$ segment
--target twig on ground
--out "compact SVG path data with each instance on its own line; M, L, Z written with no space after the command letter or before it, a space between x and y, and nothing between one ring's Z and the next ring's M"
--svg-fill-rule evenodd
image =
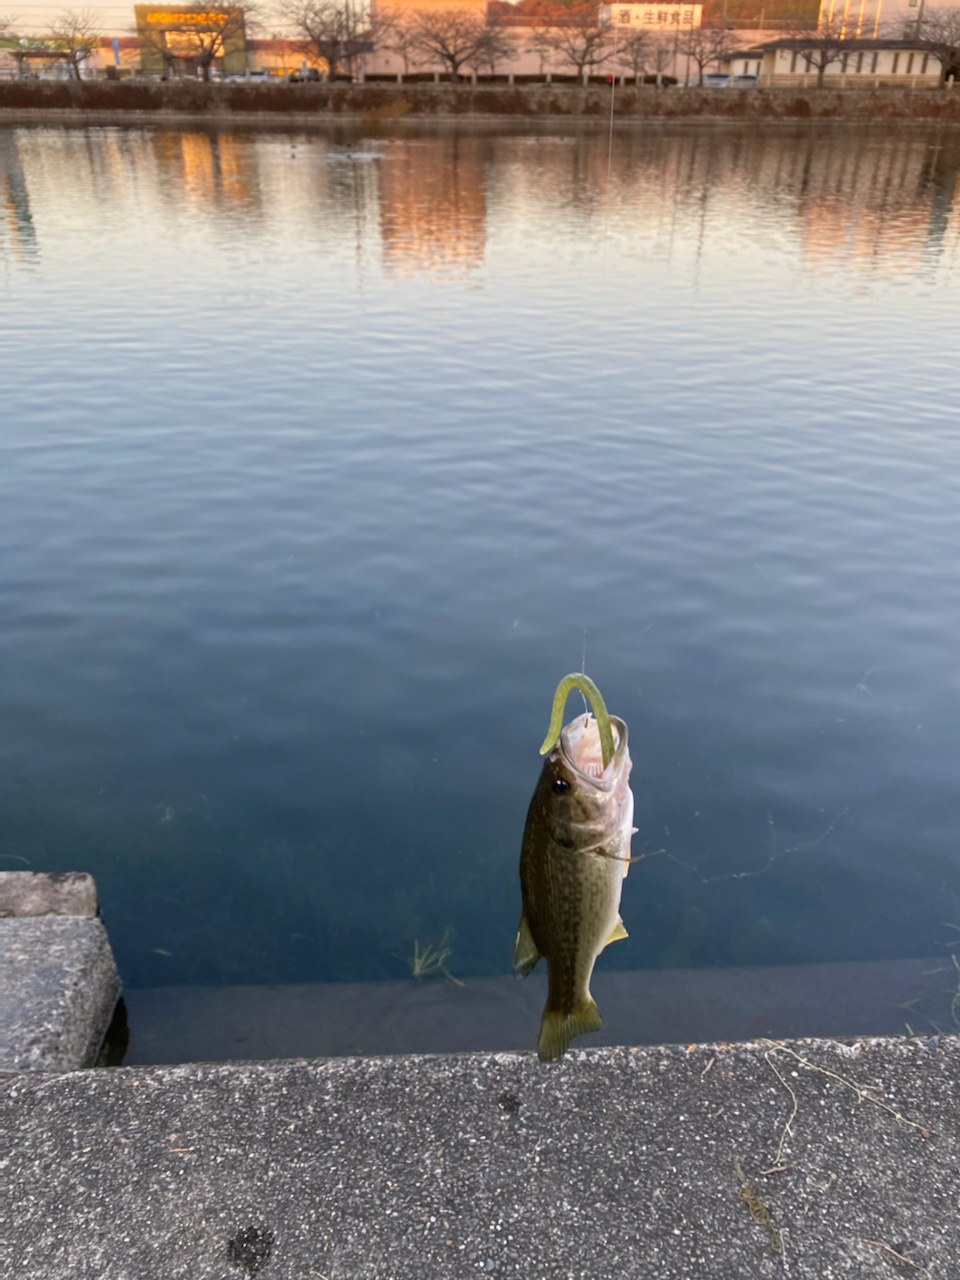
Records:
M774 1164L779 1165L781 1160L784 1144L791 1131L792 1123L798 1112L798 1101L794 1091L771 1060L769 1052L763 1056L769 1065L790 1095L793 1103L793 1110L782 1131Z
M760 1198L754 1186L748 1181L738 1156L734 1155L733 1161L737 1177L740 1184L740 1197L746 1205L754 1222L766 1228L770 1236L772 1246L775 1252L782 1255L784 1251L783 1240L769 1209Z
M787 1053L802 1065L836 1080L854 1092L862 1103L865 1099L894 1116L898 1121L923 1133L929 1132L923 1124L908 1119L888 1104L877 1098L863 1087L841 1075L808 1060L784 1045L777 1044L765 1038L761 1042L771 1044L771 1052L777 1051Z
M822 1192L827 1191L837 1182L837 1174L832 1171L828 1171L828 1180L824 1183L819 1183L808 1174L806 1178L806 1183L811 1189Z
M867 1239L861 1237L860 1240L863 1244L885 1251L899 1261L907 1264L920 1272L930 1280L935 1280L931 1272L926 1268L899 1253L886 1243Z

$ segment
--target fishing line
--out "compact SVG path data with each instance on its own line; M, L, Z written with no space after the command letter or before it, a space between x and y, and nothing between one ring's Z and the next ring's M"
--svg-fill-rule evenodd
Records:
M615 70L611 76L611 88L610 111L608 145L608 160L606 190L606 203L604 213L603 251L602 259L605 270L606 262L606 252L609 215L610 193L612 166L612 152L615 93L617 76ZM614 31L614 47L612 60L615 69L616 63L618 38L619 31L615 26Z
M583 633L583 643L581 672L587 674L587 628L585 627ZM585 715L589 715L590 710L585 692L581 689L579 689L583 705Z
M612 150L614 119L614 109L616 82L617 78L615 70L611 78L611 91L608 148L608 167L607 178L608 194L611 178L612 156ZM615 31L615 39L613 59L616 68L617 44L617 34Z

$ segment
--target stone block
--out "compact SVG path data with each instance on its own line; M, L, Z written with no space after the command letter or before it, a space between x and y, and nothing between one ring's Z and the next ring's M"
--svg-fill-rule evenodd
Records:
M49 914L0 919L0 1071L70 1071L94 1065L120 992L120 983L106 931L98 917Z
M95 917L98 911L98 906L95 882L90 874L77 872L55 873L37 873L21 871L0 871L0 918L15 917L33 917L49 915Z

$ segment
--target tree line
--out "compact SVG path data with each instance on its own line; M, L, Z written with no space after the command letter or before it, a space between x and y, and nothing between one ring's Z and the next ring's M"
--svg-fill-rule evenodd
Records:
M603 71L662 81L678 54L694 67L701 85L707 68L733 56L741 46L733 32L722 24L664 31L617 27L601 20L596 4L577 0L565 5L552 0L522 0L517 6L494 0L481 12L475 7L431 9L391 6L382 9L351 0L287 0L280 11L301 57L330 76L354 76L366 53L375 48L396 53L407 75L416 69L441 67L455 81L465 72L493 75L521 51L538 55L541 73L562 69L581 77ZM256 4L210 12L208 23L179 32L172 47L161 33L140 32L141 44L151 42L169 72L178 60L191 59L205 78L230 41L260 22ZM920 8L917 19L886 26L884 36L908 39L939 63L941 80L960 68L960 6ZM815 29L781 36L781 43L795 48L822 87L825 71L863 43L847 16L823 17ZM78 80L90 54L101 46L102 19L94 10L64 10L41 39L47 55L62 60ZM0 37L9 45L16 40L15 21L0 18Z
M701 85L707 69L733 56L742 46L733 31L720 21L697 28L653 29L619 28L601 20L596 4L575 0L563 5L553 0L522 0L517 6L493 0L484 14L471 7L436 10L417 9L415 0L407 6L375 10L342 0L292 0L283 10L304 57L324 67L329 75L353 74L363 52L374 47L396 53L406 74L423 67L441 67L455 81L465 72L493 75L522 50L539 56L540 72L563 69L580 77L606 71L660 82L679 54L695 71ZM881 34L888 38L907 38L938 62L942 81L953 68L960 70L960 7L930 7L905 27L902 18L886 26ZM822 86L825 71L855 48L857 38L848 16L822 18L815 29L780 33L801 52ZM514 24L524 22L522 36Z
M661 32L641 29L619 29L601 20L596 4L575 2L568 5L532 5L511 22L506 12L515 6L491 4L484 15L473 8L417 9L415 0L408 7L369 11L338 0L295 0L284 9L303 57L323 67L329 76L352 75L364 51L374 47L397 54L405 75L423 68L441 68L457 81L465 72L493 75L521 51L538 55L541 75L548 70L565 71L580 77L605 71L661 80L677 53L691 58L700 69L736 48L735 38L726 29L704 28ZM524 23L521 35L514 24L522 18Z
M173 72L178 63L189 62L196 66L204 79L209 79L212 67L233 41L244 36L247 27L259 24L259 9L254 3L241 6L228 5L211 9L204 15L207 20L176 30L176 43L170 46L162 31L142 30L137 32L142 50L148 48L154 52L168 74ZM31 52L42 55L44 60L61 62L67 67L70 77L80 81L85 65L93 53L103 46L103 17L98 11L88 8L65 10L54 17L47 29L27 37L21 37L16 19L0 17L0 38L20 65L21 75Z

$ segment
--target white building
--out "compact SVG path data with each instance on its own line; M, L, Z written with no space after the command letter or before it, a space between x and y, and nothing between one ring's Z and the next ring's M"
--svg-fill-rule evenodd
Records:
M909 40L851 39L843 43L850 45L824 71L824 88L893 86L912 87L935 87L940 81L940 65L928 52ZM772 87L785 86L816 87L818 71L803 46L802 35L775 41L739 52L722 63L722 71L734 78L741 75L757 76L759 84Z

